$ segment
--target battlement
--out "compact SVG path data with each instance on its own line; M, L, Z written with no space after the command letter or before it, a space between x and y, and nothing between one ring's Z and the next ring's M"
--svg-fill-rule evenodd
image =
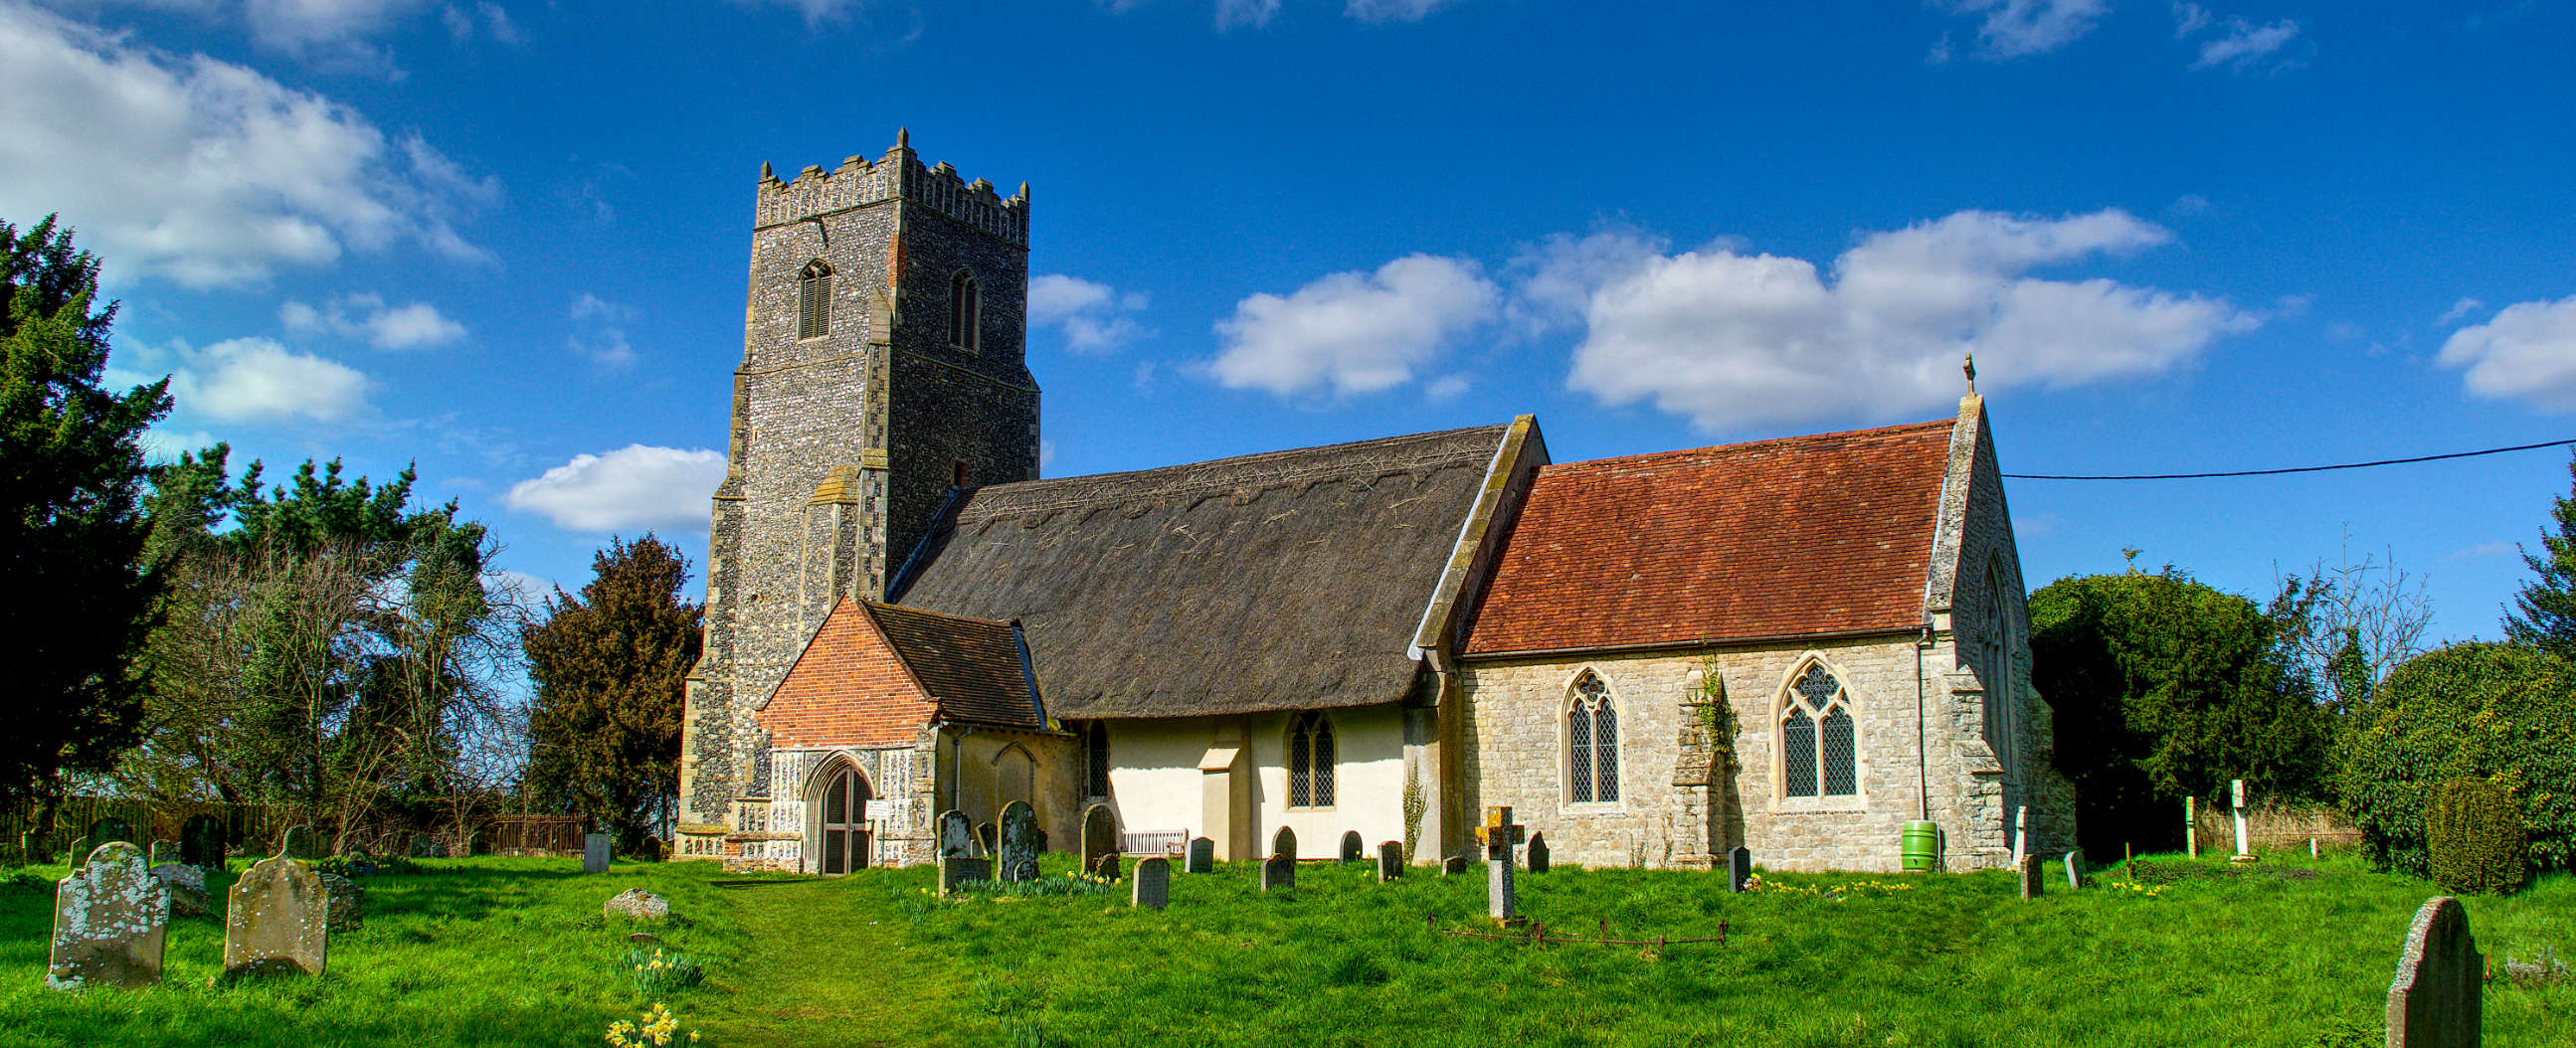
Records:
M908 145L908 131L899 131L897 144L875 163L857 155L846 158L837 169L827 172L818 166L807 166L791 180L781 181L765 162L758 183L755 228L765 228L900 197L925 206L1015 245L1027 246L1029 190L1025 183L1009 198L1001 198L991 183L981 178L967 182L947 162L925 166Z

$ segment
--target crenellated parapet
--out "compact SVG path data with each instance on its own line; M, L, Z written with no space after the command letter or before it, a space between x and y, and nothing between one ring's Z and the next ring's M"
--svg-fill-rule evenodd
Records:
M763 165L757 195L755 226L765 228L902 197L1022 248L1027 246L1029 190L1024 182L1015 195L1004 199L987 179L964 180L949 164L924 165L908 144L908 132L899 132L897 144L874 163L860 156L847 157L837 169L828 172L818 166L807 166L791 180L780 180L767 164Z

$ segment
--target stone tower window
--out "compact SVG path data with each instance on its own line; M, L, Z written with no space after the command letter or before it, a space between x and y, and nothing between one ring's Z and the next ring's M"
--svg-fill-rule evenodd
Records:
M1783 798L1850 797L1858 795L1856 722L1849 710L1850 699L1840 683L1821 664L1811 663L1791 684L1783 699L1780 719L1780 762Z
M1568 708L1566 725L1568 742L1568 802L1573 803L1611 803L1619 800L1618 715L1607 685L1597 675L1587 670L1577 679Z
M1289 758L1289 806L1294 807L1331 807L1334 803L1335 740L1330 722L1319 713L1303 713L1292 719L1288 740Z
M972 353L980 350L980 284L971 273L961 270L952 276L950 288L950 311L948 341L953 347Z
M818 259L808 263L800 274L798 294L798 339L818 338L827 335L829 330L832 269L825 263Z

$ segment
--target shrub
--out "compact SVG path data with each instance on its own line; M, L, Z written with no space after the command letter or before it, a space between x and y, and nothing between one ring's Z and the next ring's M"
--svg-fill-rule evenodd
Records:
M2521 886L2529 869L2523 815L2509 787L2486 781L2467 779L2444 783L2437 792L2427 816L2426 839L2431 876L2444 890L2467 894L2507 893Z
M2432 875L2427 839L2429 808L2437 786L2455 779L2479 779L2498 784L2516 795L2527 840L2528 863L2544 869L2576 866L2576 667L2529 646L2479 642L2452 645L2401 664L2355 714L2343 740L2337 785L2344 807L2361 829L2365 849L2375 862L2420 876Z

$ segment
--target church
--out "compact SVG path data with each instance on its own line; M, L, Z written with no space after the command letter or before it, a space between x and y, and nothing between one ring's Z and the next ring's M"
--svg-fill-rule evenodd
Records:
M1013 800L1029 802L1055 849L1070 850L1086 808L1107 804L1131 853L1208 837L1220 859L1259 859L1278 827L1292 828L1306 859L1334 856L1344 833L1403 843L1416 864L1472 850L1475 812L1504 804L1565 863L1705 869L1738 845L1775 869L1895 871L1907 822L1937 825L1941 869L1983 869L2074 841L2072 788L2052 765L2050 707L2031 687L2025 590L1987 414L1972 386L1950 419L1587 461L1554 462L1537 418L1096 476L1039 477L1039 389L1024 360L1029 198L921 161L901 134L890 152L780 179L764 164L756 190L743 356L734 372L728 474L713 495L704 654L686 681L677 858L827 875L932 860L935 816L951 808L986 823Z

